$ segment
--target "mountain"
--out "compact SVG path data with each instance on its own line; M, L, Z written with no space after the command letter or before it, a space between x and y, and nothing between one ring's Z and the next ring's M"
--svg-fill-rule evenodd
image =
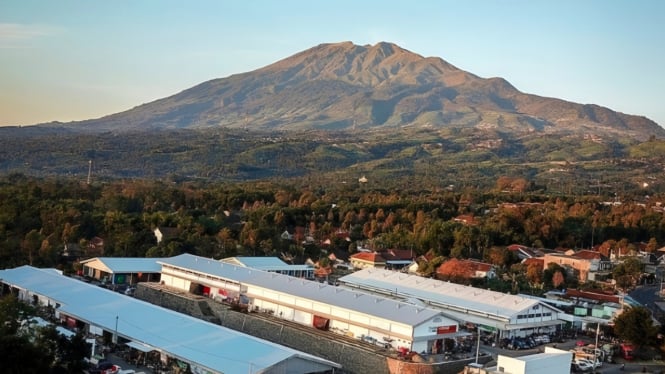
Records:
M301 179L305 183L351 186L362 176L381 188L465 187L494 188L500 178L508 177L528 182L529 188L555 193L599 193L610 191L635 191L640 194L665 193L661 176L665 166L665 130L647 118L619 113L597 105L584 105L522 93L502 78L480 78L435 57L426 58L386 42L368 46L341 43L323 44L254 71L208 81L169 97L101 118L78 122L45 124L18 128L0 127L0 175L64 176L86 181L90 172L93 181L117 178L150 178L172 181L241 181Z
M619 113L597 105L587 105L522 93L502 78L482 78L458 68L437 57L424 57L393 44L383 42L372 46L361 46L348 42L330 44L322 44L257 70L205 82L176 94L123 112L96 119L70 123L63 127L74 130L123 132L136 130L222 128L281 131L326 130L365 130L370 129L392 131L406 126L429 128L478 128L484 131L508 133L517 136L532 134L591 134L604 137L613 136L645 140L650 137L665 138L665 129L647 118Z

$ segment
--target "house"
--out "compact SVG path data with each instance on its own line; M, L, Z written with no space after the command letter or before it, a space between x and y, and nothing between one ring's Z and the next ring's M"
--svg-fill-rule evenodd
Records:
M468 279L475 278L486 278L491 279L496 277L496 273L493 265L474 260L460 259L452 258L440 265L436 270L437 278L441 279L460 278Z
M545 254L543 260L544 265L543 267L544 271L550 263L555 263L565 268L570 269L570 273L577 273L580 282L585 282L591 280L597 280L597 275L605 273L611 269L611 263L609 259L598 252L586 250L576 251L570 250L564 253L553 253Z
M473 272L472 278L484 278L491 279L496 278L496 271L494 265L474 260L468 259L463 261L468 263Z
M354 254L349 257L349 261L354 269L379 268L386 268L386 259L380 254L376 252L359 252Z
M403 268L412 264L414 255L412 250L389 249L385 251L380 251L379 253L386 261L386 269L394 269L398 270Z

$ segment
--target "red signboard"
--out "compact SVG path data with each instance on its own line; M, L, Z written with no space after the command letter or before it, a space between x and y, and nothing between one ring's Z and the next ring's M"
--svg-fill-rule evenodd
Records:
M453 333L457 331L457 326L455 325L451 325L449 326L441 326L437 327L437 334L446 334Z

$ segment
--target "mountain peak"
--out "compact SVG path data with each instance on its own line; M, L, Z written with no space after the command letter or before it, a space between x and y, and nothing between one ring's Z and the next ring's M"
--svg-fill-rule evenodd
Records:
M456 67L437 57L424 57L392 43L384 42L361 46L348 41L318 45L254 71L205 82L167 98L96 120L84 121L88 128L110 130L150 128L252 127L266 129L293 130L320 129L400 128L404 126L424 126L429 128L462 127L489 129L517 135L540 133L546 134L597 133L603 136L617 135L644 139L650 136L665 137L665 130L646 118L619 113L599 106L584 105L522 93L503 78L484 79Z
M290 79L294 79L299 82L303 79L312 80L339 80L353 84L368 85L375 88L385 82L393 84L417 84L438 82L450 85L459 84L474 76L458 69L452 65L439 58L427 58L402 48L395 44L386 42L380 42L374 45L357 46L351 42L321 44L258 70L265 73L281 71L289 71Z

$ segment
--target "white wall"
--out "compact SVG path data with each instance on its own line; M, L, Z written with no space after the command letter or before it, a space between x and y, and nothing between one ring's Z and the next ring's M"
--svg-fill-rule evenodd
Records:
M533 373L542 374L555 374L568 373L570 370L570 365L572 358L572 353L565 351L549 347L545 347L545 353L538 354L520 357L510 357L499 355L497 361L497 368L500 372L502 367L504 372L514 374L529 374Z
M183 290L188 292L191 282L178 277L175 277L171 275L166 274L162 274L161 278L161 282L167 286Z
M265 309L274 311L274 316L290 320L306 325L312 326L313 316L316 315L330 319L330 327L332 331L359 339L363 336L371 336L379 342L385 342L384 338L393 338L393 347L404 346L410 346L413 339L413 330L412 326L399 323L324 303L297 297L261 287L248 285L247 294L253 301L253 306L257 306L261 310Z

